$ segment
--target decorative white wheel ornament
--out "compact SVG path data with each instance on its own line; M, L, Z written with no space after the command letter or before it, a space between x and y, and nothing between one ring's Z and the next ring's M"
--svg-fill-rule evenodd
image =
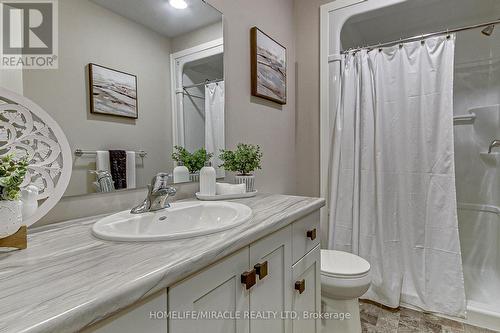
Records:
M28 172L21 187L25 187L32 184L38 187L39 193L37 199L39 203L39 209L28 219L22 223L29 226L38 221L52 209L62 197L70 181L72 169L72 156L69 144L65 135L57 123L39 106L25 97L0 87L0 156L14 154L16 159L27 157L29 162Z

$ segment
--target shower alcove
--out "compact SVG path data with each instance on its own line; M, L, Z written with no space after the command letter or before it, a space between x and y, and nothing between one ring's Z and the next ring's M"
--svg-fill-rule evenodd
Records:
M485 27L456 32L453 111L454 116L472 116L454 122L455 171L460 239L467 302L467 322L490 329L500 330L500 148L494 148L491 154L486 153L491 142L500 138L500 24L489 36L480 31ZM322 196L328 197L328 175L330 138L338 97L342 51L368 45L374 45L429 33L495 21L500 18L500 2L495 0L338 0L322 6L321 11L321 170ZM328 229L328 210L322 211L322 228Z

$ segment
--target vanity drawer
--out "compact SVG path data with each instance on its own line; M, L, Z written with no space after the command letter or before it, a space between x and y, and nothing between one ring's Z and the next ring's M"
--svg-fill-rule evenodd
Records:
M295 263L320 243L320 214L318 210L314 212L299 220L298 220L292 224L292 243L293 259L293 263Z

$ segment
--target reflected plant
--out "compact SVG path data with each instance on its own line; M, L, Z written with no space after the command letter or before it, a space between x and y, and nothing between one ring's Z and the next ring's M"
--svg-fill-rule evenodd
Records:
M14 201L20 199L20 186L24 179L27 172L28 162L26 158L18 160L14 159L13 155L7 155L2 157L0 161L0 200Z
M199 149L195 152L191 153L183 147L179 146L174 146L175 151L172 155L172 159L177 162L182 162L188 169L190 173L195 173L199 171L204 167L205 163L213 157L213 153L209 153L203 148Z

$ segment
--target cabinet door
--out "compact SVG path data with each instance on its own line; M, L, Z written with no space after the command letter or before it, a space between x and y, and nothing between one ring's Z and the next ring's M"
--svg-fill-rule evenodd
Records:
M321 294L320 263L320 247L319 245L294 265L292 270L293 280L293 287L295 290L292 300L292 309L298 316L292 323L292 333L319 333L321 330L321 321L310 316L304 316L304 313L311 314L315 313L319 314L321 310Z
M169 333L176 333L201 332L208 333L247 333L249 328L248 318L236 319L236 315L226 319L216 318L206 318L210 313L220 315L224 314L228 315L248 312L249 306L249 293L241 283L241 274L248 270L249 251L247 247L240 251L175 285L168 290L169 309L170 313L169 324ZM201 316L197 318L176 319L171 316L176 315L183 316L189 313Z
M279 333L290 332L290 320L283 318L291 309L291 298L294 292L290 288L292 259L291 240L291 226L287 227L260 240L250 246L250 265L263 264L267 263L267 276L261 278L257 277L257 284L251 289L250 302L250 310L252 315L264 315L276 314L277 318L268 318L253 317L250 321L250 333L262 333L266 332Z

